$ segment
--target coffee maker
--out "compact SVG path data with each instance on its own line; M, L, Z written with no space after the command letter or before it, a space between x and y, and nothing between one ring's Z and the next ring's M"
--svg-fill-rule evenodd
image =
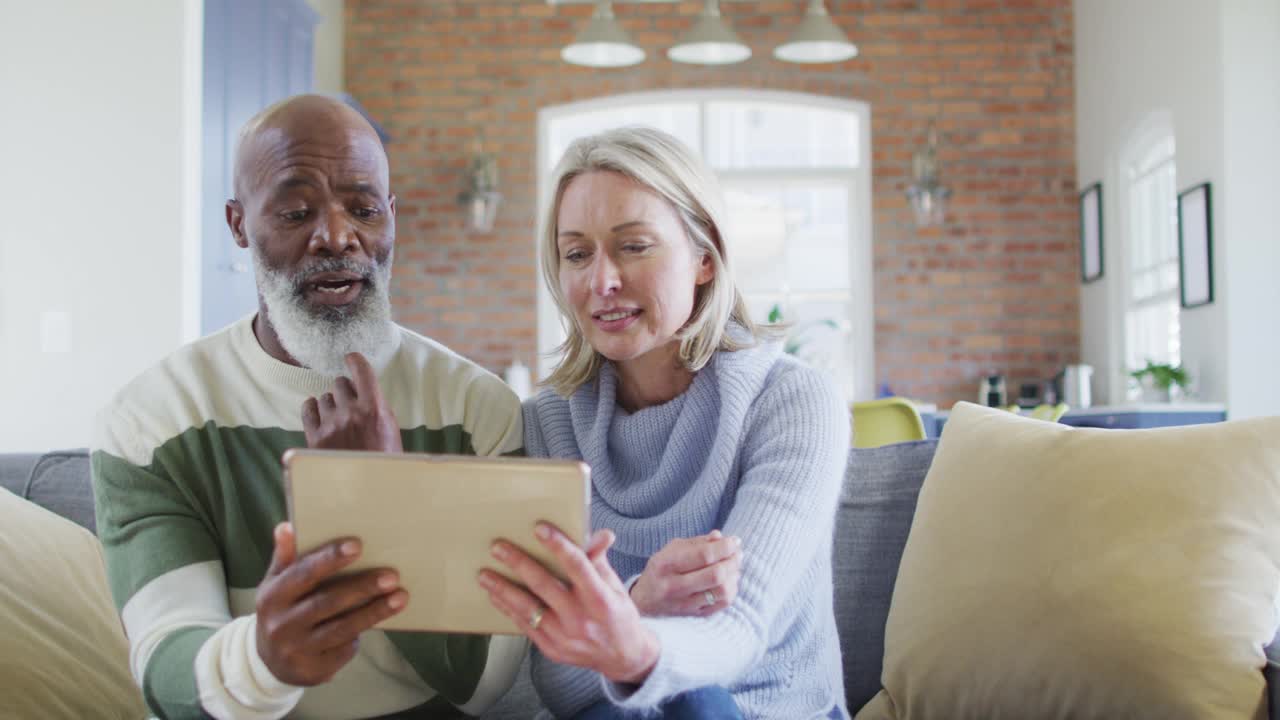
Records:
M1007 396L1006 381L1002 375L995 374L983 377L979 384L978 403L991 407L1003 407L1007 405Z

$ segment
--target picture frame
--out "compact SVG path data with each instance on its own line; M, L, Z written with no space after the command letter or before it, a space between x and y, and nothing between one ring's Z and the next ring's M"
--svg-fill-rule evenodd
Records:
M1189 309L1209 304L1214 301L1211 185L1205 182L1180 192L1177 197L1180 303L1182 308Z
M1100 279L1104 272L1103 203L1101 182L1094 182L1079 193L1079 201L1081 276L1082 283L1087 284Z

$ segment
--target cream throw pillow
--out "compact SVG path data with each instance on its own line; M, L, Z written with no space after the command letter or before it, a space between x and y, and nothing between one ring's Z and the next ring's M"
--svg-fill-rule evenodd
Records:
M107 586L101 548L96 538L84 528L0 488L0 718L131 719L146 717L147 712L129 671L127 643Z
M961 402L952 412L922 490L897 579L887 622L881 692L857 715L858 720L881 718L1036 718L1264 718L1263 649L1277 629L1276 597L1280 582L1280 418L1142 431L1076 429Z

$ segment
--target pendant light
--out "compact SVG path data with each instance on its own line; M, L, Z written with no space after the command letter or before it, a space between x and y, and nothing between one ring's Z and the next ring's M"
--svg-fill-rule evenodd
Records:
M856 47L830 17L827 11L823 0L810 0L804 17L789 41L777 47L774 51L774 55L777 59L789 62L809 64L839 62L855 57L858 51Z
M625 30L618 24L612 8L612 3L605 0L596 3L595 10L585 29L575 38L574 42L560 50L563 61L573 64L599 68L613 68L634 65L644 60L645 52L633 42Z
M706 65L723 65L741 62L751 57L751 50L725 22L721 16L718 0L705 0L704 7L693 27L673 46L667 52L668 57L675 62Z

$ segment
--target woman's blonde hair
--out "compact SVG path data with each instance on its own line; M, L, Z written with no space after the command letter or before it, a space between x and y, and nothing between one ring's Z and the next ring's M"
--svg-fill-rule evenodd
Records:
M698 257L710 257L713 269L712 279L696 288L692 315L677 335L680 340L678 358L692 372L703 368L717 350L733 351L747 347L772 334L770 328L757 326L751 321L744 301L733 280L726 240L722 194L714 175L694 153L673 136L653 128L633 127L608 131L576 140L570 145L553 173L552 198L543 221L539 249L544 277L566 329L567 339L556 351L565 355L544 383L566 397L597 376L604 358L589 345L559 285L558 215L564 192L573 179L588 172L605 171L621 174L667 201L676 213ZM728 331L732 322L747 331L734 337Z

